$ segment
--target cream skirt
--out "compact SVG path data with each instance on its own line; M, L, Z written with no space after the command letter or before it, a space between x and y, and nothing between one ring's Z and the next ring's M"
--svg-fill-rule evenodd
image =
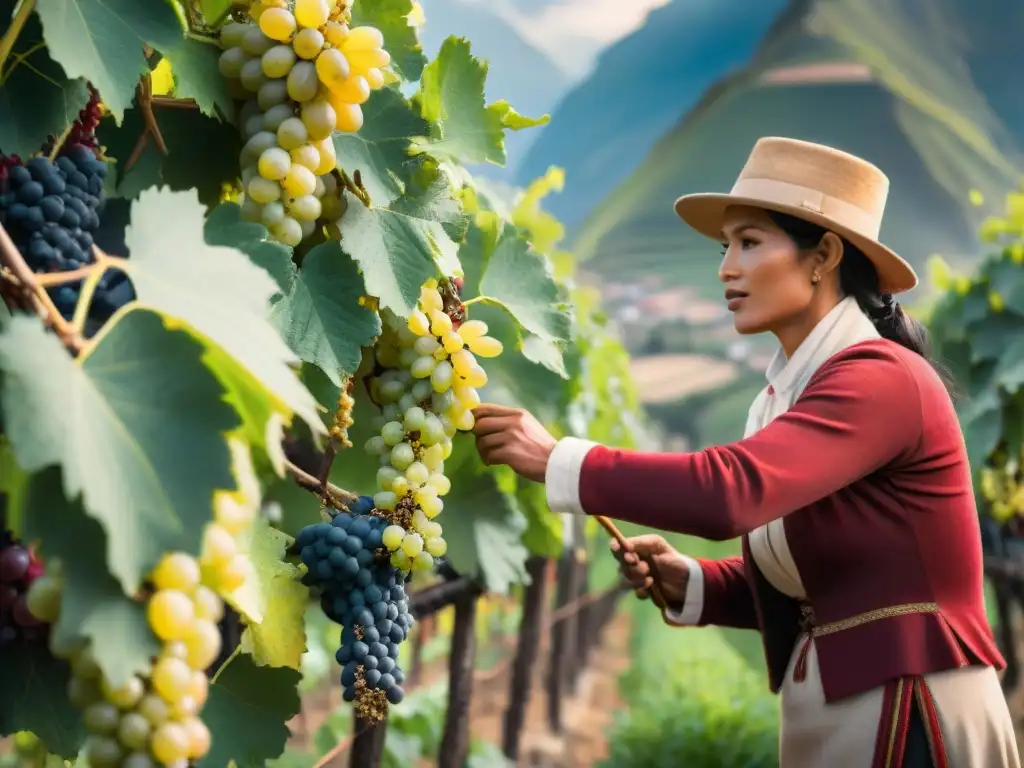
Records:
M793 681L793 669L804 639L802 635L791 658L781 693L780 768L871 768L883 704L884 686L831 704L825 704L815 646L812 640L806 660L806 678L800 682ZM1012 720L994 668L974 666L926 675L925 679L934 701L950 768L1021 768Z

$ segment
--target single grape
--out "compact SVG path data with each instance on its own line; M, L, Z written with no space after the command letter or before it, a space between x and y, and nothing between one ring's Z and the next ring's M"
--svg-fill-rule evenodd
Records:
M280 126L284 121L293 116L293 107L290 103L279 103L272 106L262 115L263 129L269 132L274 132L275 138ZM279 81L271 81L276 83Z
M266 82L267 78L263 71L261 61L259 58L248 59L242 67L240 73L239 78L243 87L248 91L254 93L258 92L261 86Z
M325 99L315 99L304 104L301 110L301 118L308 131L309 138L313 140L324 140L330 137L335 129L337 119L336 112L332 105Z
M273 230L274 236L284 244L293 247L297 245L302 241L303 233L301 226L298 221L290 216L286 216Z
M188 757L189 749L189 740L188 733L182 725L172 722L165 722L156 728L151 739L150 748L154 756L162 763L169 766Z
M391 463L398 471L403 471L415 460L415 455L412 446L405 442L401 442L394 446L391 451L390 458Z
M218 62L219 70L224 77L235 79L240 77L243 66L249 60L249 56L243 51L241 47L232 47L224 51L220 56Z
M0 582L9 583L19 581L25 576L31 562L31 557L28 551L22 547L13 544L0 552Z
M316 59L316 70L320 80L327 88L333 89L341 85L350 75L350 67L346 56L339 50L335 48L329 48L322 51Z
M316 183L316 175L308 169L300 165L293 164L289 168L281 184L284 190L294 197L314 194Z
M296 19L290 11L284 8L269 8L260 15L259 22L259 27L262 32L273 40L284 42L290 40L296 29Z
M311 60L315 59L319 54L323 48L325 41L324 35L317 29L308 27L301 30L296 34L292 44L296 54L302 59Z
M154 688L161 698L170 703L187 694L187 690L191 684L191 671L185 661L174 658L162 658L155 665L152 672L152 682Z
M258 163L258 169L261 176L265 179L279 181L285 179L291 167L291 158L287 151L280 147L273 147L264 151L260 156Z
M275 42L272 38L263 33L259 27L254 25L249 25L242 39L242 47L245 52L251 56L260 57L274 46Z
M319 28L323 26L328 22L330 15L330 7L327 0L296 0L294 6L295 18L302 27Z
M194 610L192 602L184 592L172 589L158 590L150 599L147 608L147 615L150 626L156 635L163 640L174 640L183 639L188 633L194 620Z
M289 96L295 101L300 102L307 101L315 97L319 86L319 80L314 63L306 61L298 61L289 72L287 79L287 88Z
M101 691L103 695L110 703L123 710L127 710L136 706L142 698L145 692L144 684L140 678L133 676L118 688L113 688L107 679L103 678L101 682Z
M262 69L265 75L270 78L283 78L287 76L296 61L296 56L291 46L282 44L273 46L262 55L261 62Z
M421 535L417 533L409 533L403 538L402 545L402 551L411 558L415 557L423 550L423 539Z
M200 577L199 565L194 558L183 552L168 553L163 557L152 575L153 583L157 590L170 589L190 593L199 585Z
M321 162L320 153L314 144L305 144L290 151L290 155L293 163L301 165L316 173Z
M142 715L135 712L129 712L121 718L117 731L117 737L122 746L129 750L144 750L148 742L152 724Z
M400 547L405 536L405 531L401 526L391 525L384 530L382 536L382 541L385 547L390 551L395 551Z
M336 122L335 126L337 130L345 132L357 132L362 128L364 116L362 110L358 104L344 104L339 108L336 104L335 108L336 116Z
M276 182L261 176L255 176L249 183L247 187L247 192L254 202L263 204L271 202L279 199L281 195L281 186Z
M294 116L288 118L281 123L277 130L277 137L279 145L285 150L294 150L306 144L309 139L309 133L303 119Z
M438 536L425 539L425 551L432 556L436 558L442 557L446 554L447 548L446 540Z
M219 629L213 621L198 620L193 624L191 633L185 638L188 654L186 661L193 670L205 670L213 664L221 650L221 639Z
M331 94L337 104L361 105L368 101L371 94L371 88L366 78L359 74L355 74L331 88Z
M405 469L405 475L408 481L415 485L421 485L429 479L430 473L426 466L420 462L414 462Z

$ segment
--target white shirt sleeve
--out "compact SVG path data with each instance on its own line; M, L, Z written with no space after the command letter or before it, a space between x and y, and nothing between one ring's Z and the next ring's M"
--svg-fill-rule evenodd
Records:
M581 515L585 514L581 506L579 486L582 467L585 457L597 443L591 441L573 437L567 437L558 441L549 458L545 474L545 483L547 503L552 512Z
M679 626L695 626L699 624L703 612L704 602L704 587L703 570L697 561L684 555L684 559L687 563L689 570L689 575L682 609L666 609L666 618L671 622Z

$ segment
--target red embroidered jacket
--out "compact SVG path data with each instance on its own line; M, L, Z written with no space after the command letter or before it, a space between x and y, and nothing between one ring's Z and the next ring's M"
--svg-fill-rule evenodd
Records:
M889 340L859 343L832 357L817 371L794 406L757 433L736 443L689 454L649 454L596 447L587 452L580 474L579 497L583 511L715 540L743 537L743 556L701 563L705 579L702 624L757 629L761 632L773 691L779 690L799 631L799 605L769 585L750 557L746 533L781 516L790 548L818 624L849 620L869 612L908 604L937 603L938 612L888 616L816 638L824 694L829 702L865 691L899 676L925 674L972 664L1006 667L987 622L983 599L983 568L979 525L964 442L950 398L928 361Z

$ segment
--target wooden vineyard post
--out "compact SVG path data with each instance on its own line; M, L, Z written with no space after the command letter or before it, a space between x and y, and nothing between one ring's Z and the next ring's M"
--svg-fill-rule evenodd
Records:
M476 626L477 606L481 591L475 583L472 588L464 591L454 601L455 613L449 672L448 706L441 745L437 763L438 768L463 768L468 757L470 736L469 731L469 718L476 658Z
M589 593L589 552L583 547L577 549L574 564L577 571L576 582L577 591L573 598L581 608L577 613L574 651L570 657L570 664L568 670L570 694L578 691L579 677L585 666L585 660L591 644L595 641L593 623L590 619L593 614L594 605L586 599Z
M375 725L369 725L359 717L354 715L353 730L354 736L351 748L349 762L350 768L375 768L381 764L386 730L386 720Z
M503 752L511 761L516 761L518 757L520 738L532 685L532 671L537 658L541 640L543 616L545 604L547 559L532 556L525 565L531 582L524 590L522 616L518 636L516 653L512 668L509 693L509 703L505 713L503 727Z
M551 730L558 735L562 732L562 700L568 680L567 673L575 647L576 613L564 617L552 626L548 676L548 719ZM572 601L578 590L576 584L579 572L576 566L574 549L570 546L565 548L558 564L558 571L556 597L556 610L562 609ZM579 541L583 536L582 517L574 517L573 522L573 541Z

